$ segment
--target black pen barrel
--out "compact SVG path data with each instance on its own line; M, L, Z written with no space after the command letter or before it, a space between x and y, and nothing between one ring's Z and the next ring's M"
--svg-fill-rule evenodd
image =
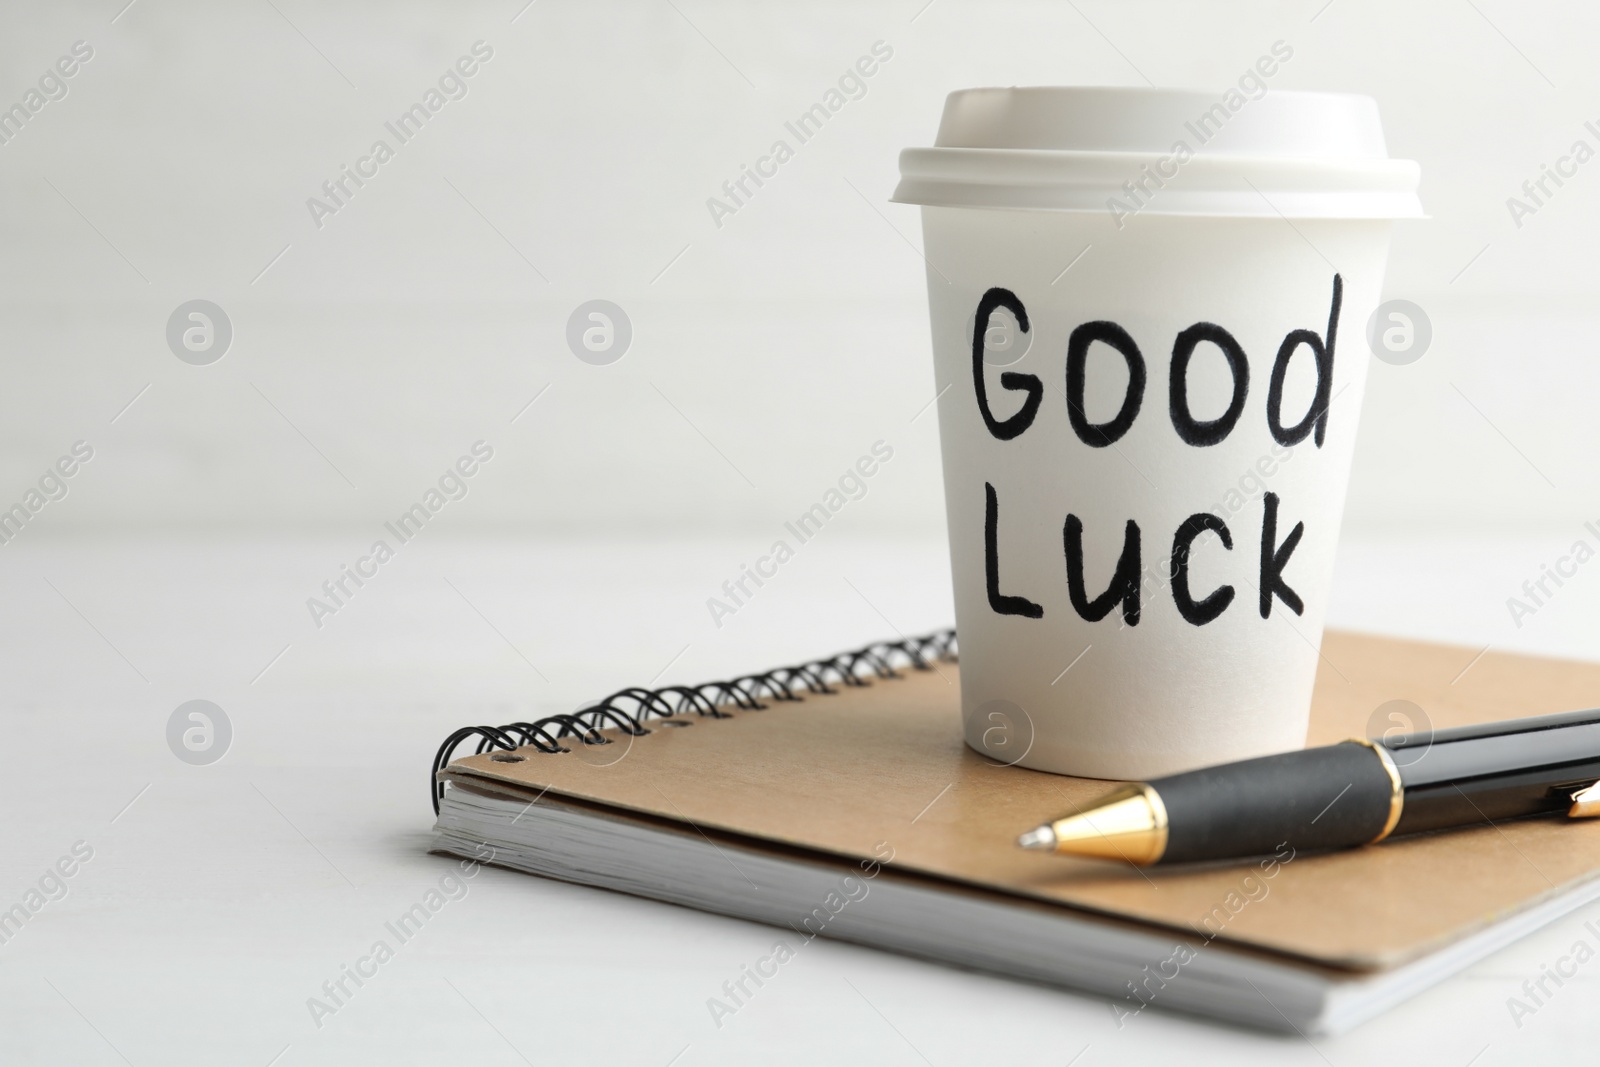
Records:
M1600 708L1357 740L1210 767L1125 786L1094 807L1024 834L1020 845L1140 864L1200 862L1352 847L1413 833L1562 812L1576 818L1600 817Z
M1405 808L1395 835L1564 812L1571 806L1573 793L1600 779L1600 710L1590 709L1434 731L1426 730L1384 739L1383 743L1397 766L1405 789Z
M1147 783L1159 796L1167 816L1167 842L1160 863L1175 863L1255 856L1277 852L1285 845L1299 852L1356 846L1380 838L1391 826L1398 786L1390 764L1375 747L1355 741L1264 757L1168 776Z

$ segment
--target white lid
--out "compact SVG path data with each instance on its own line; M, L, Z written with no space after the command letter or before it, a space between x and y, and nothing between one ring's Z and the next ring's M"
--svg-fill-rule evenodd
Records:
M934 147L905 149L900 156L902 179L893 200L926 205L1107 212L1118 199L1126 210L1152 214L1316 218L1398 218L1423 216L1416 193L1420 172L1416 162L1388 158L1376 102L1362 95L1278 90L1252 97L1237 89L1221 92L1099 87L970 88L949 94Z

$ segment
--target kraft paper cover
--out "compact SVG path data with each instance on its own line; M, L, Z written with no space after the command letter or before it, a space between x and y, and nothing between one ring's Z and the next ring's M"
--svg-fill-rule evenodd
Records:
M1109 790L1108 783L996 765L963 745L956 664L941 662L935 672L904 671L902 678L753 711L631 739L608 730L621 746L593 746L580 755L529 754L522 763L493 762L487 754L456 760L444 774L452 779L484 778L698 827L754 847L796 848L856 861L870 858L881 841L895 850L891 870L917 878L1187 932L1206 928L1218 939L1349 971L1381 969L1405 962L1600 874L1600 820L1535 819L1409 838L1333 854L1297 856L1266 879L1257 864L1163 871L1025 852L1013 843L1021 831L1075 810ZM1435 728L1574 709L1600 703L1600 665L1512 655L1461 648L1330 632L1323 643L1308 745L1326 744L1365 734L1373 711L1391 699L1407 699L1424 709Z

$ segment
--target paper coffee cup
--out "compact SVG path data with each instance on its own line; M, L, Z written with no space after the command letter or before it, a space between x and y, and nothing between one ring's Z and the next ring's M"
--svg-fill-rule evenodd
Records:
M1417 164L1388 158L1374 101L1353 95L1272 91L1258 97L1159 90L1033 88L966 90L949 95L935 147L904 150L896 201L922 205L967 744L999 762L1099 778L1142 778L1303 746L1368 356L1362 327L1379 302L1392 218L1419 217Z

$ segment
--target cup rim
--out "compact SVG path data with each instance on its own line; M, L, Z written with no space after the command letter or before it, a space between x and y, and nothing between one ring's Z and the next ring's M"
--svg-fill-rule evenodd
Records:
M1375 100L1365 95L1313 90L1264 90L1258 95L1189 89L1083 86L971 87L949 93L934 146L903 149L899 158L901 180L891 200L926 206L1251 217L1389 219L1425 217L1417 194L1421 171L1416 162L1389 157Z

